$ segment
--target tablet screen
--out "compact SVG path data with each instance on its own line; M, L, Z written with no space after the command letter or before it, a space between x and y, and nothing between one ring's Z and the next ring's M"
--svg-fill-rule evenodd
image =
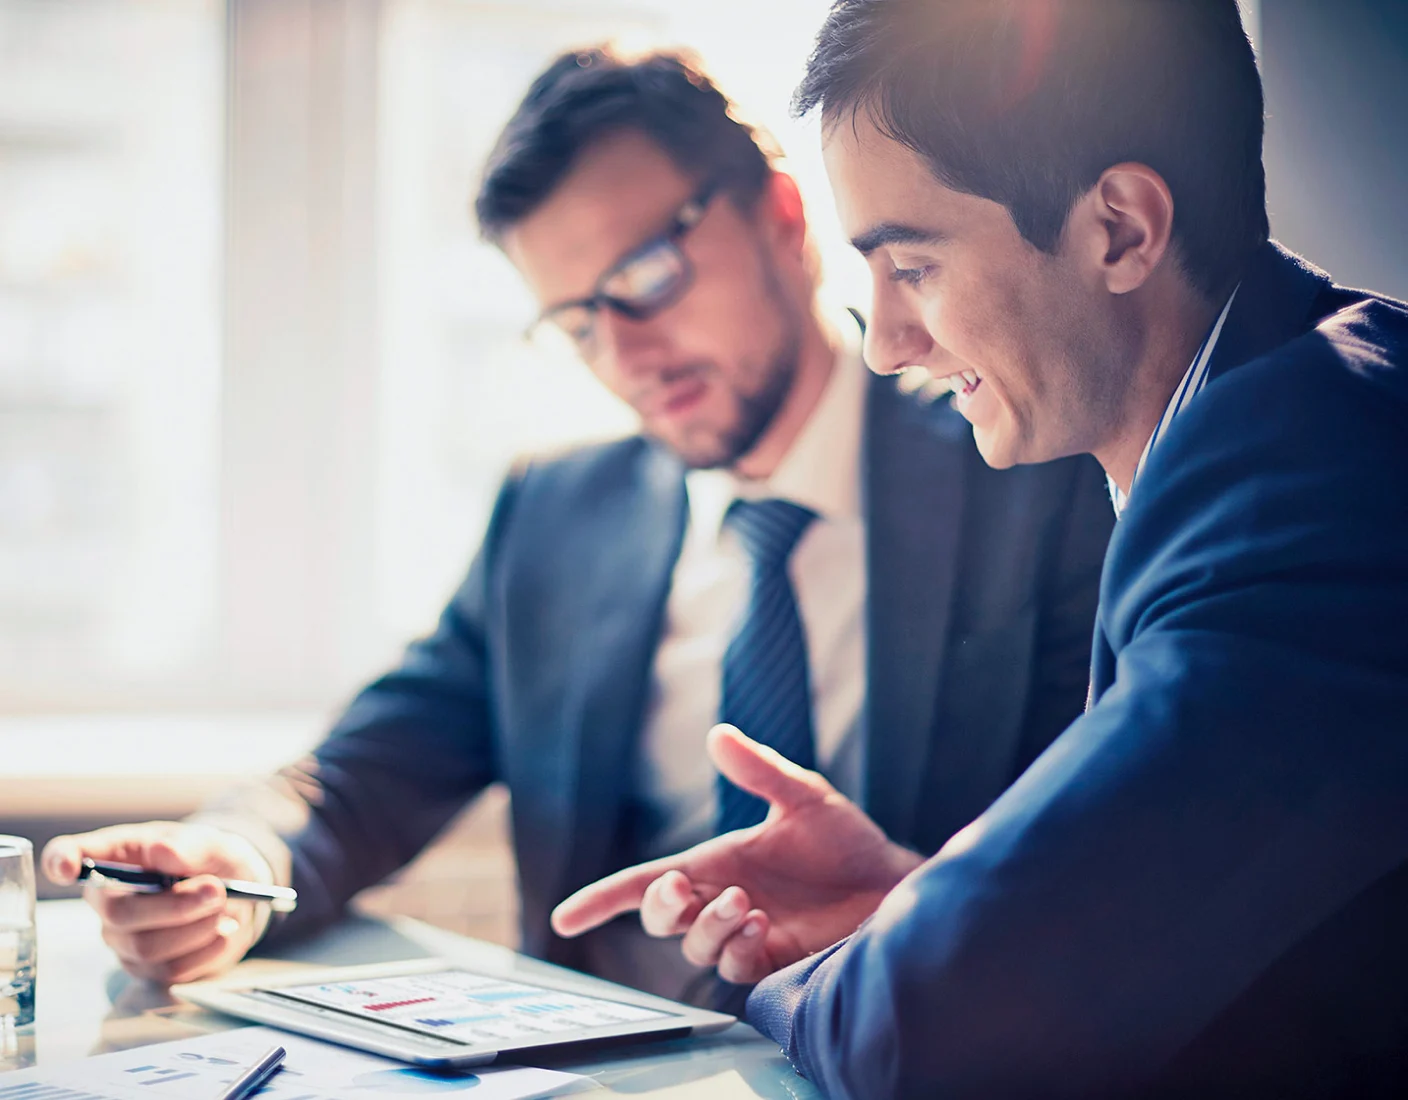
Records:
M674 1014L625 1003L455 970L318 984L260 989L260 993L322 1006L363 1019L466 1044L505 1043L544 1038L553 1034L666 1018Z

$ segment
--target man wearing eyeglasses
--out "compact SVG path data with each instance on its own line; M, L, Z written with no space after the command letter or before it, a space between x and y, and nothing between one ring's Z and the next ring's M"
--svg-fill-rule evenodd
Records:
M300 892L299 910L268 933L282 938L330 921L354 893L407 863L478 792L494 781L510 786L525 950L671 997L717 999L674 945L645 937L637 922L617 922L575 942L554 937L547 921L553 905L603 874L763 820L764 805L718 777L704 753L705 732L727 720L804 766L819 768L900 844L929 855L998 796L1083 707L1099 569L1112 520L1102 478L1087 458L1001 472L984 465L967 426L950 408L864 370L856 319L823 313L799 193L704 75L673 54L628 61L591 49L559 58L534 84L492 153L475 206L483 234L503 248L542 304L541 323L562 330L600 381L640 413L641 435L520 466L504 486L481 550L434 633L410 647L401 665L362 692L313 756L206 814L201 824L125 826L52 843L45 864L53 877L72 880L82 855L155 865L168 872L291 882ZM264 930L264 921L206 877L159 896L94 895L110 942L131 971L168 982L209 975L235 962Z

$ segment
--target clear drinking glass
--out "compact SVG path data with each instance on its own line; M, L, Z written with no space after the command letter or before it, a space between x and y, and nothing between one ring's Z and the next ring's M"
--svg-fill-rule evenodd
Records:
M0 1027L22 1027L33 1023L35 1000L35 900L36 894L32 843L23 837L0 835Z

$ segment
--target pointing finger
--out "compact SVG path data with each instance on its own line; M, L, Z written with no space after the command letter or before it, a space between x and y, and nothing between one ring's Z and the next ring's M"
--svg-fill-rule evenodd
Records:
M655 880L668 871L676 869L674 859L663 859L625 869L582 888L559 904L551 915L552 927L558 935L569 938L582 934L622 914L639 909L646 891Z

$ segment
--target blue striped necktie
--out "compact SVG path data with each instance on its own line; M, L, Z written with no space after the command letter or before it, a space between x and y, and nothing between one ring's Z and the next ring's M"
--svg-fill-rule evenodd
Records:
M767 745L805 768L815 767L810 684L806 640L786 566L793 549L817 514L785 500L734 501L724 523L737 535L752 562L750 596L746 612L725 653L723 663L720 721L735 725L751 738ZM719 776L717 831L721 833L758 824L767 814L767 804Z

